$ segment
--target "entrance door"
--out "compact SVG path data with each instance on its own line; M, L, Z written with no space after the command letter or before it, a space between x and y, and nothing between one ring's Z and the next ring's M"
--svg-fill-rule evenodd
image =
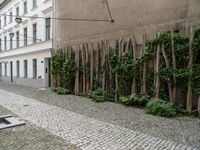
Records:
M11 82L13 82L13 62L11 60L10 65L10 72Z
M45 86L46 88L51 86L51 72L50 70L51 66L50 68L51 60L50 58L45 58L45 64L44 62L45 72Z

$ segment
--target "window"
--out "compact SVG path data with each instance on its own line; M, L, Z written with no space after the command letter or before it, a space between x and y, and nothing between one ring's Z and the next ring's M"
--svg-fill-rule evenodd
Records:
M10 24L13 20L13 15L11 10L10 14L9 18L10 16Z
M16 69L17 77L20 77L20 62L18 61L16 61Z
M24 60L24 78L27 78L28 74L28 64L27 60Z
M10 49L13 49L13 38L14 37L10 36Z
M16 15L19 16L19 7L16 7Z
M33 78L37 78L37 59L33 59Z
M24 14L28 13L27 12L27 1L25 1L24 4Z
M51 19L50 18L46 18L46 40L50 40L50 32L51 28L50 30L51 26Z
M6 26L7 22L7 18L5 13L4 20L4 26Z
M27 46L27 28L24 28L24 46Z
M33 8L37 7L37 0L33 0Z
M7 49L7 37L5 35L4 40L4 51L8 50Z
M2 76L2 63L0 63L0 76Z
M16 34L16 48L19 48L19 31L17 31Z
M0 51L2 51L2 40L0 38Z
M37 24L33 24L33 43L36 43L37 41Z
M5 76L7 76L7 63L5 63Z

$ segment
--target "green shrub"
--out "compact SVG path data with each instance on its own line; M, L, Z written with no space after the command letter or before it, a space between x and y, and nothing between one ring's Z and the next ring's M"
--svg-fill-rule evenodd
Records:
M168 117L172 117L176 115L176 112L171 103L165 101L160 99L156 99L154 98L152 99L151 99L149 103L147 103L146 109L146 113L160 116Z
M146 105L149 101L150 100L150 96L148 95L131 95L130 98L131 102L132 100L133 105L146 106Z
M106 101L106 97L105 94L101 88L100 88L95 91L89 91L87 94L87 96L93 100L93 101L98 102L105 102Z
M176 113L182 115L189 115L190 114L187 110L182 107L178 106L180 107L175 107Z
M150 99L150 96L146 95L132 95L130 96L120 97L120 102L126 105L133 106L131 105L144 106L149 102Z
M61 87L58 87L54 89L54 93L55 91L57 95L62 95L71 94L71 92L70 91L66 89Z
M123 96L125 97L121 97L119 98L120 102L126 105L132 105L132 101L131 101L129 96Z

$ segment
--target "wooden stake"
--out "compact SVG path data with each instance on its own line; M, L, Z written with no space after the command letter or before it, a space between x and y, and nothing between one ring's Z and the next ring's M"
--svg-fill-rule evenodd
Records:
M76 48L75 57L76 69L76 73L75 86L75 94L78 94L79 92L79 56L80 58L79 53L79 49L77 45Z
M188 80L188 84L187 99L187 111L191 113L192 111L192 94L191 79L191 75ZM191 67L193 63L193 50L192 45L194 37L194 30L192 26L190 29L190 34L189 49L189 62L188 67ZM190 72L191 71L190 73L192 73L192 68L191 68Z
M147 89L146 85L146 81L147 67L147 62L145 61L143 65L143 77L142 82L143 80L142 89L142 93L145 94L146 94L146 87ZM147 51L146 50L146 35L143 35L143 52Z
M158 72L159 72L160 58L160 44L157 45L156 61L155 73L156 72L155 78L156 76L155 85L155 98L159 98L160 92L160 78ZM160 36L159 34L158 36Z
M176 67L176 59L175 44L174 37L174 33L175 32L171 31L171 39L172 53L172 58L173 68L175 71ZM174 83L173 88L173 101L174 99L173 104L177 103L176 102L177 89L176 86L176 77L174 73L173 78L173 85Z
M167 56L167 55L165 51L165 47L163 43L162 44L162 52L165 62L165 63L168 69L169 67L170 69L170 64L168 59ZM172 86L170 80L171 79L167 79L170 81L168 81L168 85L169 95L170 101L172 104L174 100L173 99L173 93Z
M86 90L86 76L85 73L86 75L85 70L85 58L84 51L85 47L84 49L84 44L82 44L81 53L82 58L83 72L83 94L85 94Z
M199 113L198 112L200 118L200 95L198 98L198 111Z
M86 91L88 91L90 86L90 75L88 71L90 63L89 65L89 47L88 43L85 43L85 49L86 47L85 56L85 63L87 68L86 71Z
M133 58L135 62L136 60L136 43L135 38L133 35L131 39L132 44L132 48L133 52L132 51L133 54ZM136 92L136 78L134 74L132 82L131 94L135 94Z
M94 70L93 72L94 66L94 61L93 59L94 55L93 57L94 53L93 54L94 51L93 44L91 44L90 53L90 90L93 90L93 74Z
M102 89L104 93L105 91L105 45L104 41L101 42L102 46L101 44L102 48L102 58L101 56L102 60L102 65L101 63L103 71L102 80Z

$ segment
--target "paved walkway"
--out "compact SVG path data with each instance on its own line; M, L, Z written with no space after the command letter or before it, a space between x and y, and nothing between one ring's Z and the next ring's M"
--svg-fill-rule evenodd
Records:
M171 141L159 139L152 136L118 126L93 119L61 108L40 102L30 98L25 97L12 93L0 89L0 104L7 108L11 110L21 117L40 127L44 128L49 131L56 135L61 137L67 141L67 142L75 145L79 148L89 150L104 150L102 149L111 150L119 150L150 149L154 150L157 149L166 149L170 150L175 149L179 149L183 150L188 149L196 149L188 145L178 144Z
M26 124L22 126L19 126L11 128L0 130L0 150L79 150L75 145L69 144L63 139L51 133L40 127L37 127L26 121ZM15 117L17 115L13 113L0 105L0 116L5 115L11 114Z

